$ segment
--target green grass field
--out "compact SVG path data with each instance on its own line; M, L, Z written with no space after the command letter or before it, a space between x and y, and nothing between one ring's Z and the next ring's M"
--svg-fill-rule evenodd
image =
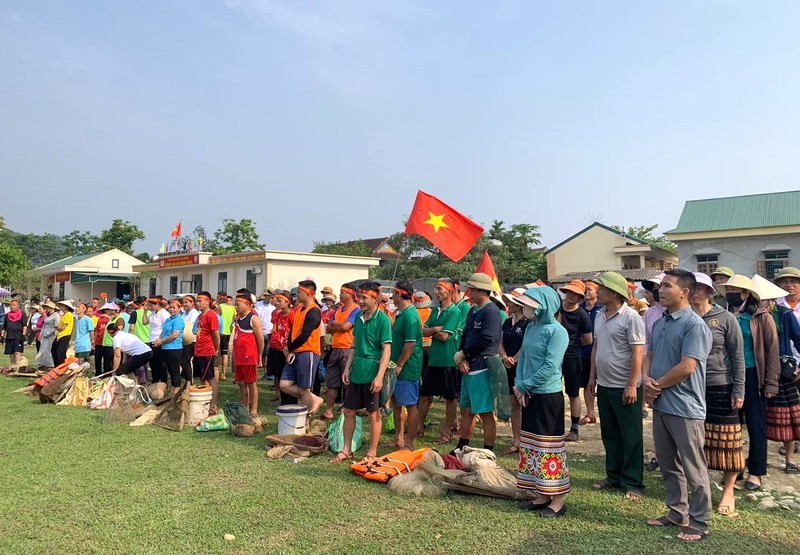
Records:
M619 493L595 492L590 485L602 476L603 462L600 458L576 455L569 461L574 491L567 497L568 516L552 521L519 511L515 502L455 494L436 499L399 497L383 486L353 476L346 466L328 465L326 456L317 456L298 464L266 459L263 437L235 438L226 432L199 433L190 428L179 434L149 425L142 428L102 424L102 415L88 409L43 405L31 397L11 394L26 381L0 376L0 531L0 554L47 553L234 553L532 553L540 551L570 553L794 553L800 543L800 516L791 512L762 513L746 500L738 500L739 519L713 518L710 538L699 544L686 545L675 539L675 530L647 528L644 519L664 513L659 474L647 473L647 498L639 504L624 501ZM275 433L274 403L262 403L261 413L269 417L268 433ZM238 393L230 383L222 387L221 400L235 397ZM501 465L514 468L515 457L500 457ZM235 534L235 541L224 541L223 534ZM272 395L263 386L262 401ZM439 404L433 420L442 416Z

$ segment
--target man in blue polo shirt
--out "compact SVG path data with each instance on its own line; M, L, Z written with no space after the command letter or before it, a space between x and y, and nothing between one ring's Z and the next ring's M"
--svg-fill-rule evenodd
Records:
M696 288L696 279L692 273L684 269L677 268L666 271L659 289L660 302L668 312L654 324L642 370L645 401L653 405L653 433L657 457L663 477L669 511L666 516L646 521L650 526L679 526L682 530L677 539L689 542L703 540L708 534L708 523L711 517L711 492L704 451L704 424L706 413L705 390L705 365L712 346L711 334L701 317L692 311L688 301Z

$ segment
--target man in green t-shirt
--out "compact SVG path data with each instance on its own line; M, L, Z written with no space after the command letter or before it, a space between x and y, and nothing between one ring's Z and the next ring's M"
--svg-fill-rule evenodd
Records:
M423 369L420 391L418 435L420 434L434 396L442 396L446 402L446 414L441 433L434 443L443 444L450 442L453 437L452 425L456 422L457 399L460 386L457 368L453 358L458 349L459 340L458 333L462 315L455 303L458 293L454 280L447 278L441 278L434 289L434 294L440 305L433 309L423 329L423 336L433 338L427 367Z
M393 326L391 360L396 364L397 380L392 399L395 430L395 447L413 450L418 418L419 386L422 368L422 325L419 314L413 304L413 286L407 281L399 281L393 289L392 301L397 309ZM406 423L410 433L404 433Z
M230 341L236 309L233 303L233 299L224 290L217 293L217 298L223 322L220 331L220 344L221 366L219 377L221 381L225 381L227 373L229 356L229 347Z
M392 340L391 321L385 313L378 309L381 293L381 285L375 282L364 282L359 286L358 301L361 311L356 317L354 327L354 340L342 376L342 381L348 387L342 404L344 416L344 449L328 462L337 463L352 459L353 455L350 448L356 424L356 412L361 409L366 409L369 415L370 425L370 439L365 461L376 457L382 424L381 416L379 412L379 394L382 387L383 379L390 360Z

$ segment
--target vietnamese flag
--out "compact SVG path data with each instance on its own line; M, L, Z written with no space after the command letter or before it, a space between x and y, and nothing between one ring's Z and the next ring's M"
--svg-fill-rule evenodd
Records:
M499 296L503 294L491 259L487 251L485 250L484 254L476 269L476 273L484 273L490 277L495 288L495 293Z
M468 218L433 196L419 190L413 208L406 225L405 235L417 234L427 239L449 258L456 262L463 258L475 244L483 233L483 228L475 222Z
M182 219L174 228L171 233L171 237L178 237L181 235L182 227Z

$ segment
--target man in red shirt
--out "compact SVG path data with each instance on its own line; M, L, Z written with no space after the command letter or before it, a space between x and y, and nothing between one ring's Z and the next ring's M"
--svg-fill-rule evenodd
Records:
M251 295L237 293L236 300L236 317L234 321L233 344L233 361L235 380L239 386L240 392L240 399L243 405L248 408L251 417L257 416L258 407L257 368L262 366L261 355L264 348L264 338L260 319L254 310Z
M212 300L211 293L204 291L197 295L197 307L200 311L200 315L196 321L197 330L193 366L194 377L200 378L205 385L212 386L212 398L210 404L209 415L217 414L218 380L214 368L214 361L220 346L219 317L210 307Z

